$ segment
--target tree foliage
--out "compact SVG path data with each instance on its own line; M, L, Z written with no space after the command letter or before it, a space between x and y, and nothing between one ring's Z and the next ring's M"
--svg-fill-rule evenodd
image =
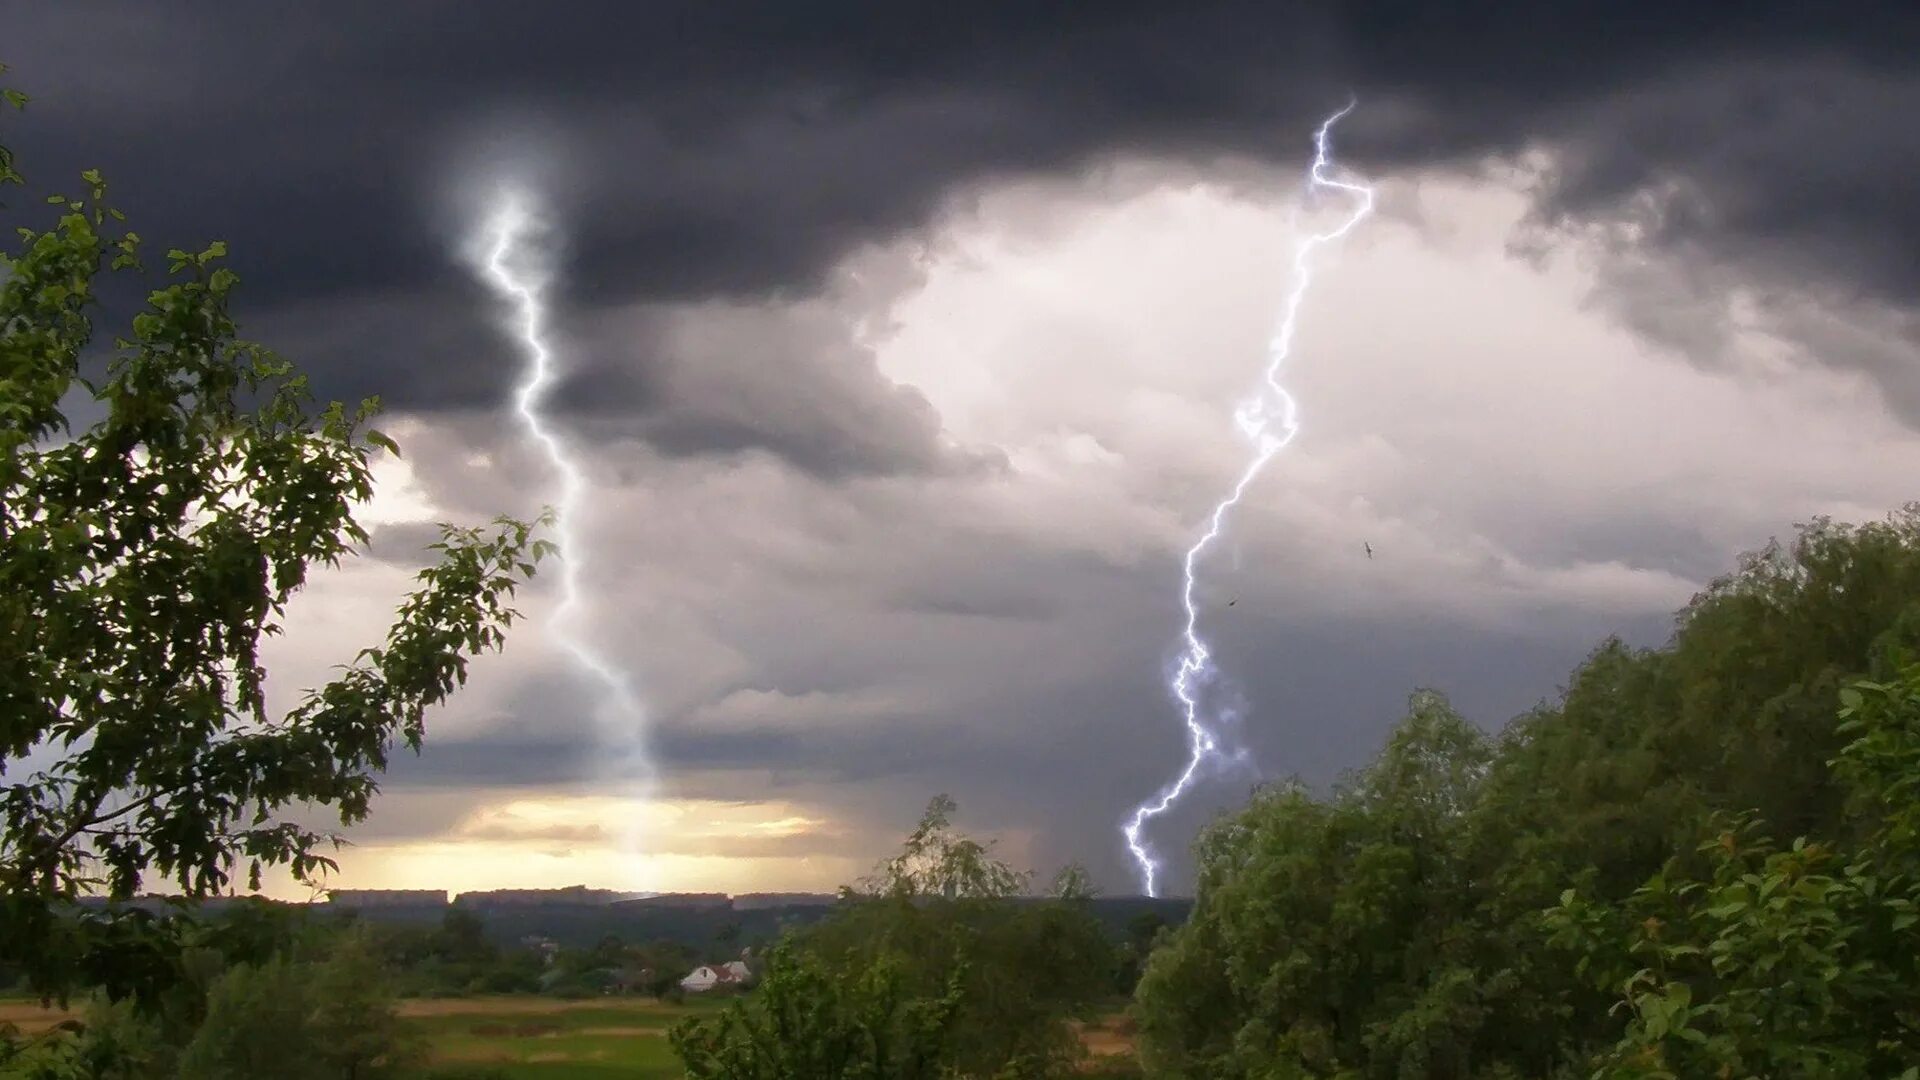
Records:
M1021 896L1031 878L992 857L990 846L959 833L952 825L953 801L937 796L898 854L857 887L845 888L834 916L793 936L771 954L762 986L718 1020L688 1024L676 1038L691 1075L732 1080L839 1075L1025 1077L1066 1075L1083 1055L1070 1021L1085 1015L1113 984L1114 950L1089 910L1084 871L1063 871L1048 899ZM823 1061L848 1061L851 1073L805 1071ZM859 1072L889 1063L905 1072Z
M131 998L114 1002L101 993L91 997L77 1020L35 1039L0 1042L0 1075L50 1080L145 1080L159 1076L192 1080L251 1080L256 1077L375 1080L408 1075L421 1059L419 1040L403 1027L394 1008L389 975L372 938L360 927L322 937L284 936L264 957L241 959L242 955L199 944L182 953L186 977L169 987L162 1002L139 1009Z
M1198 844L1201 876L1194 915L1150 961L1140 986L1142 1032L1149 1066L1174 1076L1261 1077L1277 1058L1319 1076L1357 1060L1390 1060L1409 1075L1449 1075L1472 1053L1472 1033L1490 990L1471 977L1474 951L1451 931L1458 912L1471 904L1472 886L1461 858L1468 841L1467 809L1491 755L1487 738L1435 694L1421 693L1378 761L1322 801L1297 784L1268 788L1246 810L1208 831Z
M1195 914L1151 957L1135 999L1150 1072L1167 1077L1663 1075L1631 1072L1664 1055L1673 1076L1889 1075L1908 1066L1905 1003L1920 999L1912 921L1904 916L1920 819L1911 809L1920 779L1920 741L1906 741L1902 663L1920 637L1920 508L1909 507L1883 521L1852 528L1821 520L1743 560L1681 611L1672 641L1659 650L1604 643L1574 674L1565 692L1487 739L1433 695L1419 695L1378 759L1323 798L1293 784L1271 787L1201 837ZM1765 840L1766 832L1805 838L1782 847Z
M101 176L87 172L84 198L55 197L51 227L19 229L16 248L0 254L0 641L0 925L0 963L23 965L39 991L59 995L78 981L149 993L178 974L165 942L173 921L135 914L79 919L65 902L90 891L126 898L149 880L197 897L226 890L243 865L253 885L264 866L284 866L303 878L328 868L327 835L283 818L289 805L326 804L348 825L364 818L394 742L419 749L426 713L464 682L468 657L501 646L513 594L544 550L526 524L503 519L490 531L444 527L437 562L421 572L384 642L365 649L334 679L281 715L268 712L261 642L284 629L287 604L316 568L337 566L368 539L353 512L372 492L372 455L398 449L369 424L378 403L312 410L304 377L267 349L239 338L230 307L238 277L222 264L224 245L167 252L165 279L154 283L127 334L97 345L93 323L104 276L142 277L143 243L109 204ZM68 417L75 403L99 419L79 428Z
M1838 733L1849 740L1833 768L1864 841L1850 851L1804 836L1785 847L1775 846L1752 815L1729 815L1700 847L1700 866L1675 858L1619 904L1566 891L1548 924L1596 987L1617 994L1628 1025L1615 1045L1600 1056L1599 1076L1624 1079L1707 1075L1791 1077L1920 1075L1920 931L1920 847L1912 827L1920 814L1911 796L1920 777L1920 663L1887 682L1861 681L1843 689Z
M850 1080L936 1080L948 1076L955 1022L964 992L965 966L956 965L948 969L943 994L929 998L912 994L899 957L887 956L852 973L835 969L784 941L769 955L769 974L757 991L751 1008L737 1003L711 1021L678 1025L669 1036L686 1067L689 1080L796 1080L803 1077L841 1077Z

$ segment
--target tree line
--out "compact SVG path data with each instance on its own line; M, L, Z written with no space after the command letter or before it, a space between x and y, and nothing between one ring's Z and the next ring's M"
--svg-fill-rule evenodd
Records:
M1679 612L1672 640L1652 650L1606 641L1576 670L1563 694L1491 735L1457 715L1440 694L1420 693L1378 757L1323 798L1296 784L1275 785L1201 836L1195 912L1151 959L1135 1000L1148 1074L1169 1077L1779 1077L1919 1075L1920 1051L1915 784L1920 784L1920 507L1857 528L1819 520L1749 556Z

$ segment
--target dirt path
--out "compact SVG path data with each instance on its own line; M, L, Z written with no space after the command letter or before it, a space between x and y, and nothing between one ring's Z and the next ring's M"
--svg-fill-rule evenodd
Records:
M36 1000L0 1000L0 1025L12 1024L25 1034L36 1034L54 1026L64 1020L76 1017L78 1013L57 1008L42 1008Z

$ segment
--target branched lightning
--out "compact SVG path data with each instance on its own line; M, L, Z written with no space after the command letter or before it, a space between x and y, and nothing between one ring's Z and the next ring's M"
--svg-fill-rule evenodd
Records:
M1129 850L1139 866L1146 893L1155 897L1159 863L1141 834L1147 821L1168 811L1190 787L1203 763L1221 753L1220 738L1202 713L1201 689L1215 674L1210 651L1198 632L1199 611L1195 601L1196 569L1199 558L1221 534L1229 514L1270 460L1291 442L1298 430L1297 403L1278 378L1292 348L1300 310L1311 283L1311 257L1317 248L1343 237L1373 210L1373 190L1368 186L1333 176L1329 137L1333 126L1355 107L1353 101L1321 123L1314 136L1315 154L1309 173L1309 192L1332 188L1354 198L1354 210L1334 230L1306 235L1295 247L1292 262L1292 284L1277 328L1270 341L1263 383L1254 397L1235 409L1235 424L1254 444L1254 454L1228 495L1215 506L1204 531L1185 555L1182 599L1186 617L1182 638L1184 650L1168 684L1182 710L1189 740L1189 754L1184 769L1152 798L1137 807L1122 829Z
M539 272L533 245L542 228L525 195L510 190L502 195L485 227L485 253L479 263L485 279L511 309L520 346L526 358L525 375L514 391L514 407L524 429L541 448L560 485L553 512L553 541L559 557L560 601L549 618L554 640L601 685L625 744L617 749L637 755L645 714L625 675L615 665L578 635L574 625L580 604L580 577L587 560L573 528L586 479L559 437L544 422L539 410L555 378L554 351L547 338L546 276Z

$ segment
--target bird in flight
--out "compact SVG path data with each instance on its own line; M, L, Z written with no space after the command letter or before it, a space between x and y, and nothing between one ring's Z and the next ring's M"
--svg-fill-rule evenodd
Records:
M1367 558L1371 559L1373 556L1373 550L1371 547L1370 542L1363 541L1363 545Z

